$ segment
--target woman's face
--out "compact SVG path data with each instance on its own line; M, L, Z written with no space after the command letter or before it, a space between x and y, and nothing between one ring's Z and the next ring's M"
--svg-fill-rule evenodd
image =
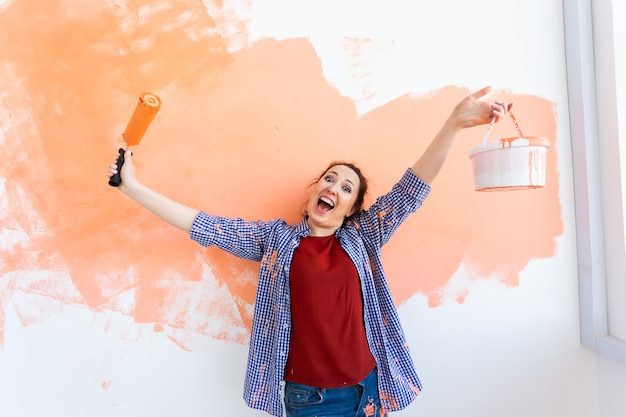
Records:
M328 169L317 182L314 187L307 206L308 222L312 236L327 236L334 233L343 223L345 218L353 214L355 201L356 201L360 184L358 175L350 168L344 165L335 165Z

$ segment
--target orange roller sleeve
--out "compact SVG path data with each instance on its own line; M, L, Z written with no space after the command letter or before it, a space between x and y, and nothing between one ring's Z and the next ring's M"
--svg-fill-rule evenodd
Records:
M122 136L128 146L132 146L136 145L140 142L161 106L161 101L158 96L151 93L144 93L139 97L139 101L129 122ZM117 187L121 184L121 177L120 173L124 162L125 149L120 148L118 157L116 161L117 167L117 173L110 177L109 181L109 185Z
M161 106L161 101L158 96L151 93L144 93L139 97L139 101L129 122L124 133L122 135L125 142L130 146L138 145Z

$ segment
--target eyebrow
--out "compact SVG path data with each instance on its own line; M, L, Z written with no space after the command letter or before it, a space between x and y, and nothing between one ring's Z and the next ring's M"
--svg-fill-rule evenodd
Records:
M331 173L338 177L339 175L336 171L330 170L329 169L328 173ZM345 181L349 182L353 187L354 185L354 184L351 180L346 178Z

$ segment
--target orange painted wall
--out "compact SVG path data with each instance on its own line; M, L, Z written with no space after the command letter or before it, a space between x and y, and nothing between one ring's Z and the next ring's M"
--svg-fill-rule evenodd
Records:
M3 243L0 247L0 290L0 336L4 321L4 308L16 293L25 292L98 311L113 310L132 316L137 323L154 323L154 331L172 331L172 340L185 349L185 332L245 342L249 325L256 266L214 250L205 250L137 206L106 184L106 166L115 156L122 132L141 92L152 91L162 98L163 106L134 155L141 180L165 194L212 213L256 219L283 217L297 222L306 186L331 159L347 159L357 161L371 181L371 197L383 192L416 160L456 102L470 91L452 84L425 97L402 96L361 116L350 99L342 96L325 80L319 58L308 39L282 40L266 39L233 53L201 1L82 2L22 0L10 3L0 15L0 127ZM390 287L398 305L417 293L425 295L433 308L441 304L447 282L462 264L474 281L496 274L508 286L518 285L519 272L533 259L553 257L556 238L563 232L557 167L556 136L557 108L542 97L497 91L491 97L514 102L515 113L525 134L550 138L547 183L544 189L503 193L474 193L469 149L481 140L486 128L465 131L438 178L424 208L408 220L384 250ZM207 302L197 290L208 266L222 287L227 289L237 307L234 311L230 300ZM60 311L42 306L13 305L25 325L38 322ZM515 136L513 124L506 121L494 127L490 138ZM208 321L217 314L224 323L218 330Z

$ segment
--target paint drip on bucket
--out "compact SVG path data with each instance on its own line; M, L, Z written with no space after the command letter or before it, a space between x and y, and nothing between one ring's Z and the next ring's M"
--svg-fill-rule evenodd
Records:
M545 186L546 170L546 154L550 144L548 140L542 137L530 137L524 136L513 114L509 112L520 137L508 138L487 142L487 138L493 126L494 119L489 127L481 144L472 148L469 155L472 162L474 177L475 191L508 191L540 188Z

